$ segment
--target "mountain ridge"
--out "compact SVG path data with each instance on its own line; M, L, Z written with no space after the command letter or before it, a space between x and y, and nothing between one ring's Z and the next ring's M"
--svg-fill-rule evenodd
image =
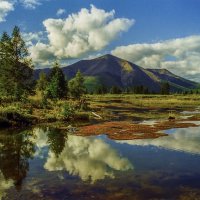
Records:
M192 89L196 87L198 83L186 79L174 74L166 69L149 69L141 67L129 61L117 57L109 54L107 54L93 59L81 60L75 63L62 68L63 72L67 77L69 79L73 78L79 69L86 77L96 77L102 85L104 85L109 88L115 85L122 88L130 87L142 85L147 88L152 92L159 92L161 83L161 82L168 81L171 87L171 91L174 92L186 89ZM40 70L36 70L34 75L36 79L39 77ZM47 68L43 70L47 74L51 68Z

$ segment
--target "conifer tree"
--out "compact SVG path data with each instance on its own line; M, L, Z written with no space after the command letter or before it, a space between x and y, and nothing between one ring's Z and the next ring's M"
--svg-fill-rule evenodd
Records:
M47 87L47 82L48 84L47 80L47 77L45 73L42 71L41 73L40 71L39 78L37 81L37 89L40 91L45 91Z
M57 99L61 99L67 96L67 90L65 77L63 72L58 61L55 61L53 68L52 68L48 77L48 84L47 89L48 97L50 98Z
M161 85L161 94L166 95L168 95L170 92L170 86L168 82L162 82Z
M11 77L12 71L12 62L11 45L11 39L9 35L5 32L4 32L1 38L0 43L0 94L3 96L9 96L12 91L12 81L7 81L9 80L13 77Z
M14 27L11 38L7 33L3 33L0 43L0 93L5 96L9 96L18 100L20 100L22 96L24 96L28 94L31 90L32 85L32 81L33 67L31 61L28 57L28 51L24 41L21 36L20 30L18 27Z
M69 88L69 91L71 96L76 98L79 99L80 99L81 96L86 93L86 89L84 85L84 78L81 72L80 71L79 69L78 71L73 79L70 80L68 84Z
M121 94L122 92L122 90L117 86L112 86L110 90L110 93L113 94Z

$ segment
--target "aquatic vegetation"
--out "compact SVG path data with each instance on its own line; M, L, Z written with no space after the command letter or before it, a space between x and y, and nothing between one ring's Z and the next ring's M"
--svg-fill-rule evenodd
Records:
M136 124L131 122L125 121L116 121L114 122L106 122L99 124L91 125L80 127L76 134L79 135L85 136L94 135L106 134L109 138L117 140L141 139L154 138L156 138L168 135L161 131L163 131L167 129L176 128L196 127L197 125L191 122L173 121L160 121L156 123L152 126L153 125L141 124Z

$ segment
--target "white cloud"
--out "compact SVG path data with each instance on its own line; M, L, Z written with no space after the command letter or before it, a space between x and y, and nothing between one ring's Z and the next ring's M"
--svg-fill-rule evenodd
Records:
M62 15L67 11L64 9L59 9L56 14L58 16Z
M41 62L43 55L49 55L49 60L52 56L60 59L79 58L77 57L85 56L89 53L101 50L108 45L122 32L126 31L134 24L134 20L123 18L114 18L115 12L114 10L107 12L105 10L99 9L92 5L91 4L91 9L82 8L78 13L71 14L65 19L46 19L43 23L46 29L48 36L49 43L46 44L39 42L34 46L30 50L32 58L36 62ZM36 53L39 51L41 53Z
M69 135L67 140L65 144L65 147L61 154L57 158L54 153L50 151L47 161L44 166L44 168L50 171L54 171L65 170L69 172L69 174L78 176L84 181L90 181L93 183L98 180L105 179L103 178L108 177L113 178L115 170L124 171L133 169L132 165L127 159L120 156L116 150L112 148L109 144L105 143L103 140L90 137L90 138Z
M23 38L26 43L27 46L33 46L36 42L45 40L44 34L41 30L40 32L37 32L33 33L35 32L24 33L26 32L22 33Z
M43 66L47 66L53 61L51 60L55 60L56 58L53 52L55 50L52 47L42 43L38 43L34 46L29 47L29 50L31 54L30 56L33 60L34 61L37 63L38 63Z
M133 62L143 67L152 68L165 68L171 70L179 75L186 76L195 74L200 72L200 35L195 35L188 37L168 40L156 43L152 43L134 44L126 46L122 46L115 48L112 52L112 54L123 58Z
M38 6L41 5L41 0L20 0L20 4L21 2L23 6L28 9L34 9Z
M34 9L38 6L42 4L42 0L0 0L0 22L6 21L6 16L7 16L9 12L14 11L15 7L15 4L20 3L25 7L23 8L30 9ZM48 0L44 0L46 1Z
M36 150L34 156L40 158L44 158L44 153L43 148L44 148L48 146L48 138L47 133L48 135L48 130L46 130L39 128L34 128L33 131L33 135L34 136L30 137L30 139L35 145L36 149L34 150Z
M6 21L5 17L9 14L8 13L14 10L14 2L9 0L1 0L0 3L0 22Z

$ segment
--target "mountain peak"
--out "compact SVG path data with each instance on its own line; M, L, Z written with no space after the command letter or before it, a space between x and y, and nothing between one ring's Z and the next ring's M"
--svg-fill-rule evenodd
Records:
M94 85L92 87L97 88L91 80L96 80L96 83L101 84L109 88L115 85L122 88L138 86L142 85L150 90L149 91L159 92L160 88L160 82L164 81L168 81L171 85L171 91L177 91L185 89L196 88L197 84L191 81L182 78L175 75L169 71L165 69L145 69L126 60L122 59L110 54L106 54L94 59L86 60L75 63L66 67L62 68L65 75L70 79L74 77L79 69L85 76L90 78L90 85ZM37 72L37 77L39 76L39 72Z
M119 59L119 58L110 54L106 54L102 56L101 56L98 58L96 59Z

